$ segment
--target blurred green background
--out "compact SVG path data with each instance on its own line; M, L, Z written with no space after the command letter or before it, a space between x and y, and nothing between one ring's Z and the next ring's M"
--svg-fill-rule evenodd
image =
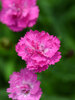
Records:
M40 14L37 23L32 29L34 30L38 29L37 30L41 31L43 30L57 36L61 41L61 46L60 50L62 53L62 59L58 63L53 66L50 66L49 69L44 72L40 72L42 73L38 74L38 78L41 82L41 86L43 93L41 100L75 100L75 0L38 0L37 3L38 4L40 9ZM9 77L13 72L14 71L20 71L20 69L25 67L25 62L21 60L21 58L17 56L17 54L15 51L15 46L18 41L20 38L20 37L24 36L25 32L30 30L30 28L24 29L24 31L20 32L12 32L7 26L0 23L0 100L9 100L8 96L6 92L6 88L10 87L8 83Z

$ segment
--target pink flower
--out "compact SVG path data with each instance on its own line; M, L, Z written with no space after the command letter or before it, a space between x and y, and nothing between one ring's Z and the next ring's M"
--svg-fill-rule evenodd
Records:
M62 54L58 51L60 47L60 41L56 36L54 37L53 35L49 35L49 34L44 32L44 31L41 32L29 30L31 31L27 32L25 36L19 40L18 44L16 46L16 51L18 54L18 56L21 56L23 60L25 60L27 63L27 68L30 70L35 70L33 71L38 72L45 71L48 67L49 65L53 65L59 61L61 57L62 56L59 54Z
M16 31L20 31L27 27L31 27L35 24L36 24L37 19L39 15L39 9L37 5L36 4L36 0L2 0L2 4L1 17L0 19L2 23L6 24L11 30Z
M10 77L10 82L9 80L10 88L7 89L7 92L10 93L9 96L9 98L12 98L14 100L39 100L41 96L42 92L40 86L40 81L37 80L37 75L35 74L31 71L29 71L26 67L25 69L21 69L21 71L19 72L14 72Z

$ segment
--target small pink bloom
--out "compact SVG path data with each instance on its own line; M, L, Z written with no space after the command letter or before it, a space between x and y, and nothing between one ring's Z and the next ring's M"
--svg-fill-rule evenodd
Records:
M7 92L10 93L9 96L9 98L12 98L14 100L39 100L41 96L42 92L40 86L40 81L37 80L37 75L35 74L31 71L29 71L26 67L25 69L21 69L21 71L19 72L14 72L10 77L10 82L9 80L10 88L7 89Z
M44 31L41 32L29 30L31 31L27 32L25 36L21 38L16 46L16 51L18 54L18 56L21 56L23 60L25 60L27 64L27 68L30 70L35 70L33 71L38 72L45 71L48 67L49 65L53 65L59 61L61 57L60 53L61 54L59 51L58 51L60 47L60 41L56 36L54 37L53 35L49 35L49 34L44 32Z
M6 24L11 30L16 31L20 31L27 27L31 27L35 24L36 24L37 19L39 15L39 9L37 5L36 4L36 0L2 0L2 4L1 17L0 19L2 23Z

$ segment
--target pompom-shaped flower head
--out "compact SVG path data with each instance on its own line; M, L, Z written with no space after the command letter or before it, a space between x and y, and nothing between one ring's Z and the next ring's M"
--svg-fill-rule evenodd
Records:
M26 67L25 69L21 69L21 71L19 72L14 72L10 77L10 82L9 80L10 88L7 89L7 92L10 93L9 96L9 98L12 98L14 100L39 100L41 96L42 92L40 86L40 81L37 80L37 75L35 74L31 71L29 71Z
M18 44L16 46L16 51L18 54L18 56L21 56L23 60L25 60L27 64L27 68L29 68L29 70L34 70L35 72L39 72L43 71L47 69L49 65L53 65L60 60L61 56L60 54L62 54L58 51L60 47L60 41L56 36L54 37L53 35L49 35L49 34L43 31L41 32L29 30L31 31L27 32L25 36L19 40Z
M2 4L1 16L0 14L1 18L0 19L2 23L6 24L11 30L16 31L20 31L27 27L31 27L35 24L36 24L37 19L39 15L39 9L37 5L36 4L36 0L1 0Z

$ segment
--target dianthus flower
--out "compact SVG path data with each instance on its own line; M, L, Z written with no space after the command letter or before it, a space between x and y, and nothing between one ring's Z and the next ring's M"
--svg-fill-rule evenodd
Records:
M34 31L30 30L31 31L27 32L25 36L20 39L16 46L16 51L18 54L18 56L21 56L23 60L25 60L27 64L27 68L30 70L35 70L33 71L38 72L45 71L48 67L49 65L53 65L60 60L61 56L60 54L62 54L58 51L60 47L60 41L56 36L50 35L47 33L43 31L41 32L36 31L38 30Z
M25 69L21 69L21 71L19 72L14 72L10 77L10 82L9 80L10 88L7 89L7 92L10 93L9 96L9 98L12 98L14 100L39 100L41 96L42 92L40 86L40 81L37 80L37 75L31 71L29 71L26 67Z
M39 15L39 9L37 5L36 4L36 0L1 0L2 4L1 16L0 14L1 18L0 19L2 23L6 24L11 30L16 31L20 31L27 27L31 27L35 24L36 24L37 19Z

